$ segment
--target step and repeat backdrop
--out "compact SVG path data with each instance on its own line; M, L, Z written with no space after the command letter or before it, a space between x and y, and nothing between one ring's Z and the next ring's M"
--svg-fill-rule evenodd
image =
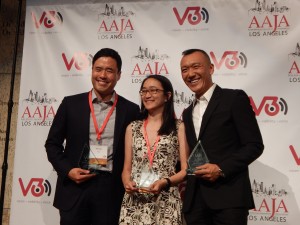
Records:
M170 79L174 85L176 114L178 118L194 97L182 80L180 70L181 51L191 48L200 48L207 51L215 67L214 82L225 88L244 89L248 94L259 124L265 144L265 150L262 156L250 166L252 189L256 204L256 208L250 211L248 219L250 225L267 225L271 224L294 225L299 224L300 216L300 108L299 104L300 84L300 16L299 12L300 0L249 0L237 1L233 0L171 1L108 2L95 3L91 1L65 1L27 0L21 82L18 116L11 212L10 224L53 225L59 224L59 211L52 206L55 189L56 173L47 159L44 144L53 119L64 96L88 91L92 88L91 81L91 61L94 54L101 48L108 47L118 50L123 60L122 76L116 89L119 94L139 104L140 100L138 92L142 81L148 74L160 74Z

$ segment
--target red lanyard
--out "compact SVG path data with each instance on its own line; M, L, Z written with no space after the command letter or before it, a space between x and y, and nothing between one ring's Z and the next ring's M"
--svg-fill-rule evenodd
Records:
M151 168L153 163L155 153L157 149L158 143L160 139L160 138L159 134L156 139L153 147L153 151L151 152L150 144L149 141L146 129L146 127L148 123L148 119L147 118L144 122L144 137L146 141L146 143L148 155L150 166Z
M114 102L104 121L100 129L99 131L99 129L97 121L95 114L94 109L92 102L92 89L89 94L89 104L93 121L94 125L97 135L97 140L99 141L104 130L109 120L109 119L113 112L115 108L117 103L118 97L117 93L115 93L115 97Z

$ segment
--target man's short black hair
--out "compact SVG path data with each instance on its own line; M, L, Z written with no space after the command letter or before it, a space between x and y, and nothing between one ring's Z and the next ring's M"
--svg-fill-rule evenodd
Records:
M189 55L195 52L199 52L202 53L208 60L210 64L211 62L210 58L209 56L206 51L205 51L201 49L188 49L182 52L183 57L184 56Z
M101 57L110 57L116 60L118 71L119 72L121 71L122 65L122 60L118 52L112 49L108 48L103 48L99 50L94 56L92 61L92 65L94 65L95 61Z

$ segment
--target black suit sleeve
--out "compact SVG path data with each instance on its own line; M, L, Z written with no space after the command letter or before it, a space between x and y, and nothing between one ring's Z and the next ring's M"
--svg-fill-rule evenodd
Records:
M64 154L64 148L63 144L66 137L67 129L67 100L68 99L64 98L58 109L49 132L48 137L46 141L45 146L49 162L51 163L58 174L63 176L67 176L68 173L73 167Z
M264 147L262 138L256 118L253 110L250 103L249 98L244 91L240 90L234 97L233 104L231 108L232 119L238 136L239 144L240 148L232 153L231 157L228 157L220 163L220 166L227 176L239 173L242 170L246 170L248 167L248 165L258 158L262 154Z

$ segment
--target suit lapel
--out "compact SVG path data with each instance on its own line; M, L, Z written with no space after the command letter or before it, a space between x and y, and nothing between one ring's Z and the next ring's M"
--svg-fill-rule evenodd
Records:
M202 134L203 134L211 116L215 109L219 103L221 98L222 89L218 86L217 85L210 100L203 116L200 130L199 134L199 138L197 139L201 139Z
M195 129L192 117L193 109L193 104L191 104L186 110L186 115L187 115L185 119L185 122L188 129L186 129L187 131L187 135L186 135L189 140L191 140L188 142L192 143L196 143L197 139L195 131Z
M83 132L81 133L86 134L84 138L85 138L84 143L89 145L89 141L90 127L90 108L88 100L88 93L83 96L83 104L81 104L85 107L82 107L82 114L83 122L82 120Z
M116 151L119 141L120 136L121 138L121 131L122 133L121 125L124 124L125 117L126 115L126 108L122 106L124 102L123 102L121 97L119 95L118 100L116 107L116 116L115 120L114 137L114 141L113 156L116 152Z

